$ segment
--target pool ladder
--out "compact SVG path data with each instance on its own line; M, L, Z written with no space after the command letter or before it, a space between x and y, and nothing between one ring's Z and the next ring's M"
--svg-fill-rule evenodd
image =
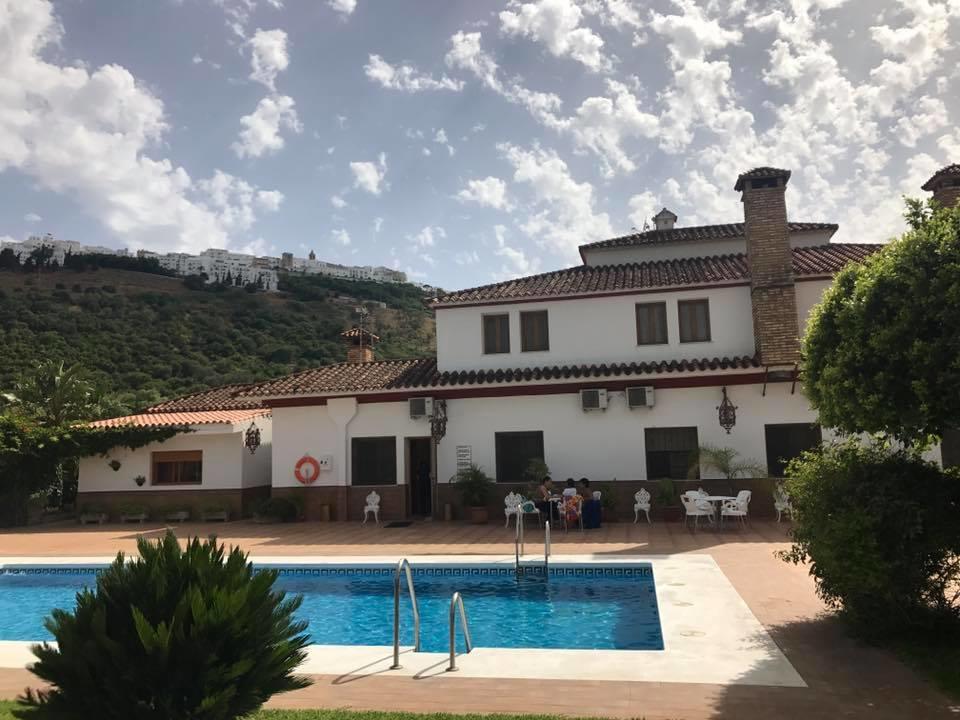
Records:
M420 617L417 599L412 576L411 565L407 559L403 558L397 563L394 573L394 613L393 636L393 664L389 669L399 669L403 666L400 663L400 601L401 571L405 572L406 583L411 601L414 621L414 652L420 652L421 647L420 638Z
M455 626L458 611L465 643L466 653L472 652L472 643L466 613L461 595L459 591L452 594L449 610L449 664L446 670L448 672L456 671L458 669L456 665L456 649Z
M523 568L521 562L524 551L524 527L522 514L518 514L516 525L515 548L515 573L518 577L522 574ZM550 521L546 520L544 527L545 532L544 539L544 560L543 564L545 577L549 578L549 559L551 551L551 530Z

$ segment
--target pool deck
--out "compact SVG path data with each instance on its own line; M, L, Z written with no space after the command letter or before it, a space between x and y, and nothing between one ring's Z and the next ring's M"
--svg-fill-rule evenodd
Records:
M960 718L960 704L951 702L885 651L863 646L845 635L837 622L826 616L805 568L787 565L773 556L774 551L787 547L789 523L754 522L746 530L688 532L678 523L643 525L616 523L592 532L553 533L553 556L576 555L607 561L645 556L709 556L806 685L797 687L747 684L732 677L723 684L704 682L718 677L714 663L704 657L702 674L689 659L685 670L693 682L660 682L592 679L593 671L572 662L566 669L559 653L544 652L541 679L503 679L437 672L398 675L373 666L344 673L332 668L309 688L274 698L273 707L323 707L444 712L540 713L577 716L643 717L649 720L725 720L729 718ZM418 523L408 528L389 529L345 523L272 525L239 522L213 525L187 524L174 530L182 537L215 534L225 543L243 547L253 558L304 557L319 560L356 556L392 558L407 556L507 556L513 554L513 532L497 525L473 526L450 523ZM19 557L101 557L121 550L133 552L138 535L156 537L164 528L162 524L78 527L74 525L46 526L17 531L0 531L0 559ZM24 669L1 669L0 697L13 698L36 679ZM528 551L535 552L543 534L527 528ZM765 667L758 666L751 671L762 676Z

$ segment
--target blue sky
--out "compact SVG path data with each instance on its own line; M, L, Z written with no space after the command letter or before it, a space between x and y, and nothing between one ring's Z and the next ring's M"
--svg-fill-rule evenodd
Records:
M950 121L960 110L960 0L536 0L531 2L310 0L0 0L0 237L45 232L90 244L196 252L210 246L277 255L283 250L351 264L386 264L443 287L469 286L577 263L576 245L629 231L665 205L679 215L679 225L742 220L742 211L732 188L737 172L766 163L794 170L787 202L792 219L839 222L841 241L882 241L902 231L902 194L920 195L919 186L937 167L960 160L960 131Z

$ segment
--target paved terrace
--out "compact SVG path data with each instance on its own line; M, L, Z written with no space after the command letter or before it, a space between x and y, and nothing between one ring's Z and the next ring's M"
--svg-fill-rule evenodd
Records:
M574 666L565 677L545 677L542 681L462 678L441 674L418 679L385 674L317 675L313 687L275 698L272 707L323 707L440 712L542 713L577 716L643 717L649 720L724 720L736 718L886 718L960 718L960 708L884 651L864 646L846 637L838 623L826 616L805 568L787 565L773 556L774 551L787 547L789 523L753 522L747 530L729 529L722 533L702 529L695 535L678 523L645 525L614 523L592 532L553 533L554 554L626 555L692 553L709 553L809 686L804 688L701 684L580 681ZM474 526L433 522L395 530L346 523L275 525L235 522L215 525L187 524L175 530L180 537L215 534L228 545L238 545L255 556L301 555L314 557L360 555L394 556L439 554L513 554L513 533L500 525ZM162 524L97 527L53 526L0 532L0 556L94 556L134 550L138 534L154 537L165 531ZM0 697L13 698L35 679L26 670L0 670ZM527 529L528 549L542 542L542 532Z

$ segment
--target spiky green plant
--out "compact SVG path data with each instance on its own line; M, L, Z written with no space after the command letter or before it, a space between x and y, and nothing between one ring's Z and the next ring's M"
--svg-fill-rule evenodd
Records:
M706 444L701 446L692 455L688 477L697 478L699 469L707 470L714 469L726 479L733 479L747 477L764 477L767 473L767 469L761 463L749 458L742 458L736 449L725 447L720 447Z
M276 570L254 570L244 553L234 547L227 556L214 537L205 542L195 538L183 550L172 532L154 544L142 538L138 541L139 558L128 562L121 552L111 566L98 576L95 588L78 593L74 611L55 610L45 623L58 645L42 644L32 648L38 660L31 670L52 688L25 696L20 717L113 720L232 720L255 711L273 694L305 687L310 681L292 674L305 658L306 623L293 618L301 601L275 589Z

